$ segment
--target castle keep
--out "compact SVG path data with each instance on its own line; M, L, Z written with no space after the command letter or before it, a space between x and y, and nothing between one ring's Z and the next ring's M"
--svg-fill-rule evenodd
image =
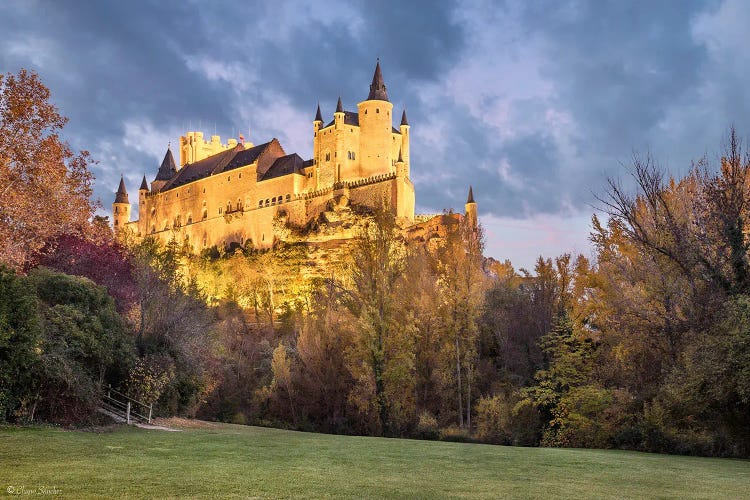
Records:
M166 242L174 238L188 241L196 251L215 246L224 247L236 244L262 248L272 247L279 225L304 226L323 212L337 206L388 207L402 226L414 225L415 195L410 177L409 126L404 109L398 129L393 127L393 110L378 62L376 66L368 97L357 105L357 112L344 110L340 97L332 120L326 124L318 107L313 124L313 158L305 160L295 153L287 154L277 139L258 145L231 139L224 145L216 134L206 141L201 132L188 132L179 139L179 168L169 148L150 187L145 176L138 191L139 221L130 221L131 207L122 178L112 206L114 231L125 229L140 237L152 235Z

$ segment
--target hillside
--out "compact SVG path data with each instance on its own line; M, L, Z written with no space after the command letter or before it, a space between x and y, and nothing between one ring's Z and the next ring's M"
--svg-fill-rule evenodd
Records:
M345 497L580 498L736 498L750 491L750 462L743 460L697 458L618 451L503 447L499 446L316 434L223 424L205 424L197 428L184 428L182 432L164 432L122 427L100 433L41 428L0 428L0 478L4 488L56 489L69 498L112 497L192 497L196 498L259 497Z

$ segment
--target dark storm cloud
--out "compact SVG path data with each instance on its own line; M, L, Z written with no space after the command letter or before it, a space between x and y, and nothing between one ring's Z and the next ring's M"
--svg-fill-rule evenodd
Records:
M14 72L23 67L36 69L52 91L54 101L71 120L65 133L75 147L89 149L98 157L96 193L108 208L120 172L125 173L129 188L135 190L143 171L152 176L167 143L190 126L227 137L249 127L256 143L278 136L287 149L309 156L312 143L310 124L317 102L329 120L339 94L350 111L366 97L376 56L380 57L396 118L406 105L412 127L412 175L416 184L418 210L460 209L471 183L484 216L521 217L590 211L591 192L600 191L606 176L617 176L633 150L648 150L676 169L715 147L729 124L735 123L742 134L750 134L750 98L746 83L750 68L744 23L750 10L743 1L619 2L585 1L551 2L229 2L173 2L3 2L0 7L0 70Z

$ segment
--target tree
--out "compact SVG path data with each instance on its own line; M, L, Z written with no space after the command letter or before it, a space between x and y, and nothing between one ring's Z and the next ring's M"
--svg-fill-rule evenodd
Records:
M83 232L96 207L90 202L92 176L88 169L91 161L88 151L75 152L58 135L67 121L49 100L51 94L35 73L22 70L17 74L0 75L0 260L17 269L26 264L32 255L48 241L59 234Z
M414 411L414 348L414 319L399 300L405 261L405 248L394 219L386 210L380 210L364 228L353 244L350 272L348 276L346 306L358 321L355 336L349 357L349 367L356 384L349 397L364 416L374 417L373 431L377 433L393 433L399 430Z
M445 240L438 253L438 280L442 302L442 315L446 338L443 350L447 358L451 358L454 369L452 380L454 385L459 427L471 428L472 388L478 352L478 323L485 286L482 268L483 233L481 227L475 227L469 219L464 217L448 230Z

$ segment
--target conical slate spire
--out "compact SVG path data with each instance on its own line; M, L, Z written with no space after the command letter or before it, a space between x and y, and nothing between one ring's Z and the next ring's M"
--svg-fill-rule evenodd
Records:
M162 162L156 177L155 180L166 181L171 179L177 172L176 165L170 148L169 147Z
M402 149L400 147L399 151L397 163L402 163L403 161L402 153Z
M315 119L314 121L318 121L322 122L323 121L321 112L320 107L320 106L318 103Z
M368 100L379 100L388 101L387 91L384 82L379 62L379 58L378 60L369 93Z
M401 123L399 124L404 125L409 125L408 123L405 109L404 109L402 114Z
M340 112L344 112L341 97L339 96L337 105L336 110L335 112L339 113Z
M475 203L473 196L473 191L471 185L470 187L466 204L472 203Z
M146 178L146 177L144 174L139 190L144 190L148 191L149 189L148 184Z
M129 203L128 195L126 189L123 177L121 175L121 178L118 189L116 193L115 199L114 203Z

